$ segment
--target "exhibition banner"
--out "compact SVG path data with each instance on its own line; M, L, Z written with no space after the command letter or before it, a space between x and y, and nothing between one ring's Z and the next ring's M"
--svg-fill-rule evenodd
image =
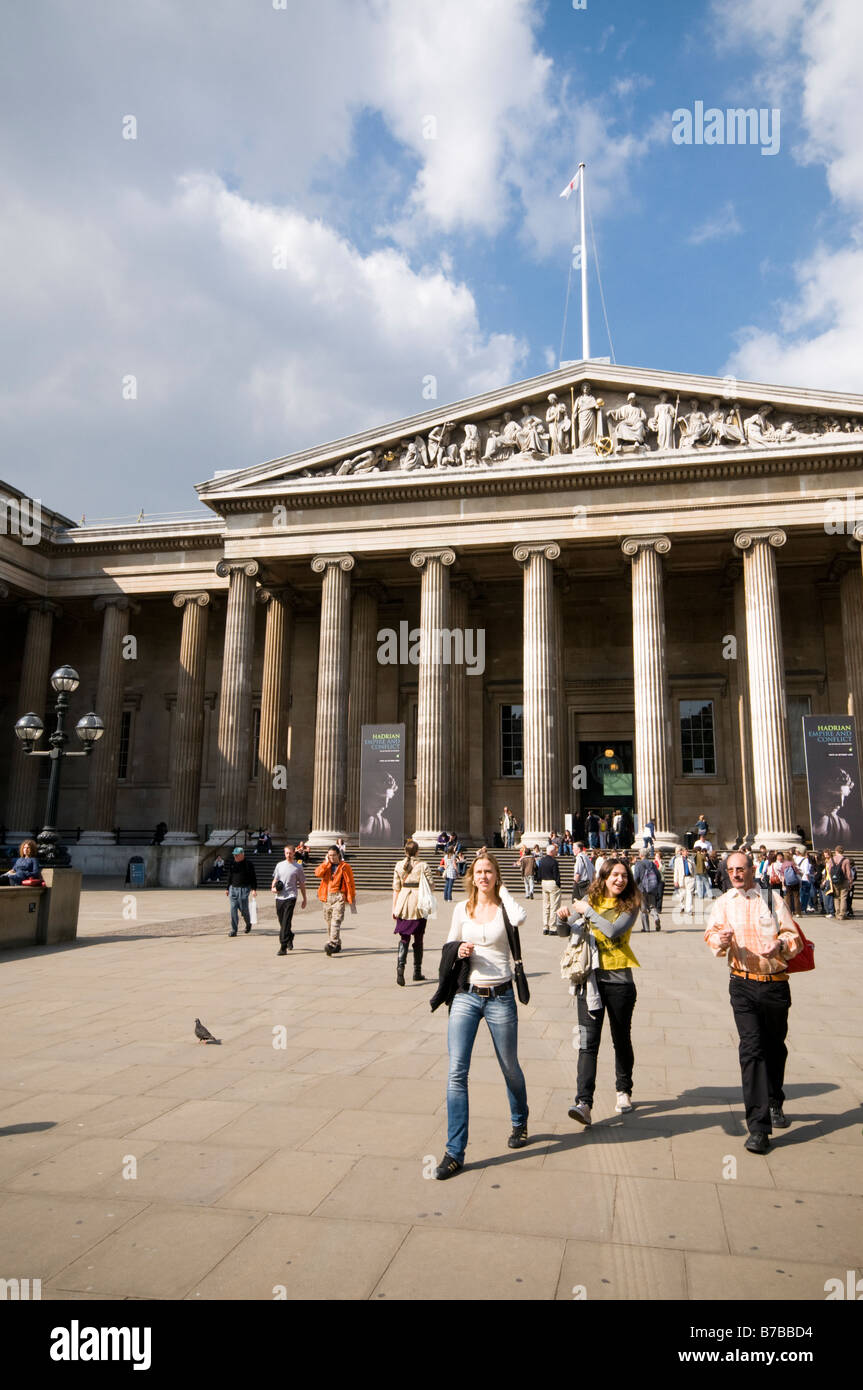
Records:
M359 846L403 846L404 837L405 724L377 724L361 726L360 815Z
M833 849L840 844L846 851L863 849L863 810L855 719L847 715L802 716L813 848L817 850Z

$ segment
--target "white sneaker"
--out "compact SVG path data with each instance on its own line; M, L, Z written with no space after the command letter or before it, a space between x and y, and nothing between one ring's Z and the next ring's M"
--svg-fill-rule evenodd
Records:
M568 1113L569 1117L580 1122L588 1128L591 1124L591 1106L585 1102L579 1102L570 1107Z
M615 1108L617 1113L629 1113L634 1109L630 1095L621 1091L616 1097L616 1106Z

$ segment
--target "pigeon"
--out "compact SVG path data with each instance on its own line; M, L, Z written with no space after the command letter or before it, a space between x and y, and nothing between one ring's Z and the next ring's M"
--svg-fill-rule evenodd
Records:
M196 1018L195 1023L195 1034L199 1041L205 1043L220 1044L221 1040L214 1037L205 1026L201 1023L200 1019Z

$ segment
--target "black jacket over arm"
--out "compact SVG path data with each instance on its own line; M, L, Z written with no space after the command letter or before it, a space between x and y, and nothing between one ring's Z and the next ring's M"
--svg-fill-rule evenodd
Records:
M470 965L470 957L458 958L458 951L461 941L453 941L444 943L441 956L438 987L430 1002L431 1011L435 1010L444 1003L451 1007L455 994L466 989Z

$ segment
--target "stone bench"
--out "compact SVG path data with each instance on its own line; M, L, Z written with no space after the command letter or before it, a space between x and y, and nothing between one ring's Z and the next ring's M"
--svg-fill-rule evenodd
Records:
M28 887L20 886L0 887L0 950L55 944L76 939L82 874L78 870L45 868L42 872L46 887Z

